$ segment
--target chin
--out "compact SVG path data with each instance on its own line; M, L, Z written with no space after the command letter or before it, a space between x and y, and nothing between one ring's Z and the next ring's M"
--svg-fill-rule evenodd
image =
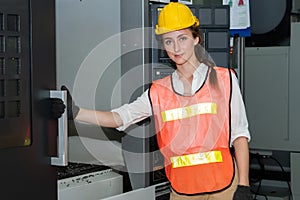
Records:
M177 65L182 65L187 63L188 61L184 59L175 59L173 60L176 64Z

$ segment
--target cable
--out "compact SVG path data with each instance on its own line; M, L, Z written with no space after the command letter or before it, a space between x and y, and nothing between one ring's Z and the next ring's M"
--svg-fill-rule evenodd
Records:
M250 181L252 184L255 183L259 182L258 186L255 192L253 192L254 194L254 198L255 200L258 194L260 195L259 193L261 186L263 175L265 171L264 163L262 157L257 152L256 154L250 153L250 161L251 159L250 163L253 159L257 160L258 163L260 168L259 169L259 173L257 178L256 179L252 177L251 179L250 177ZM266 199L268 198L264 195L266 198Z
M255 194L254 199L256 199L256 198L259 193L259 191L261 187L262 179L259 181L259 184L255 193L253 194Z
M266 200L268 200L268 199L267 195L263 194L259 194L259 195L264 196Z
M267 199L268 199L266 195L262 194L259 194L259 191L261 187L263 176L263 175L265 172L265 168L263 160L266 159L271 159L276 162L279 167L280 167L282 172L285 173L286 173L282 165L275 157L271 156L261 155L257 153L256 154L250 153L250 160L256 159L260 167L259 174L257 178L256 179L250 178L250 180L252 183L256 183L259 182L256 192L253 192L255 196L254 195L254 200L256 199L257 195L259 195L263 196ZM289 193L289 200L292 200L293 198L291 187L289 181L286 181L287 185L288 185Z
M272 156L269 156L267 157L275 161L279 166L280 167L282 172L285 173L286 173L282 165L276 158ZM291 187L289 181L286 181L288 186L289 192L289 199L292 200L293 198Z
M262 196L267 200L268 200L268 198L266 194L258 193L257 191L255 192L251 190L251 192L255 194L255 197L254 195L253 200L257 200L257 195Z
M259 167L259 173L257 178L256 179L252 177L250 177L250 181L253 183L255 183L261 181L264 173L265 172L265 168L264 165L263 160L260 154L256 153L257 154L250 153L250 160L254 160L253 159L257 160Z

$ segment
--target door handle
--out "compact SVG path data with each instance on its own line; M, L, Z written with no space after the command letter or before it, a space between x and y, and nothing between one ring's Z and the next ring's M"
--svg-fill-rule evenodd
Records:
M68 164L68 130L67 126L68 124L67 117L67 113L66 110L58 120L58 128L57 147L57 152L58 156L56 157L51 157L51 165L58 166L67 166ZM67 108L67 91L50 90L50 98L58 98L62 99Z

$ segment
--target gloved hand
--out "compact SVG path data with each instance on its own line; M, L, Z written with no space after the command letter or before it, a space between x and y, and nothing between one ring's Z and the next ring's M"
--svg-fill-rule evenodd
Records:
M67 115L69 120L75 119L79 111L79 107L77 106L73 100L71 95L67 87L63 85L61 88L61 90L66 90L67 92Z
M55 98L50 98L51 109L50 107L51 116L53 119L57 119L61 117L64 112L66 107L63 101L61 100L63 99Z
M238 185L238 186L234 194L233 199L234 200L251 200L253 199L251 193L250 186L246 186Z

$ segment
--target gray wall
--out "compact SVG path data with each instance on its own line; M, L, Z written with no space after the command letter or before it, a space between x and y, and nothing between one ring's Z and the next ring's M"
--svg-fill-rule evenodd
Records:
M81 106L90 108L94 107L104 109L109 109L116 104L118 104L119 91L117 83L120 77L121 72L120 63L120 0L103 1L95 0L82 1L76 0L56 0L56 18L57 56L57 88L64 84L72 91L75 101ZM117 95L111 103L112 95ZM116 94L112 94L113 90Z
M77 105L84 108L93 109L109 110L121 104L121 90L120 86L121 68L121 47L120 32L121 28L120 5L120 0L111 0L107 1L95 0L56 0L56 25L57 89L60 89L61 85L66 85L69 89ZM76 162L110 165L122 165L123 161L122 158L120 141L123 135L114 129L110 129L92 125L80 123L74 123L71 119L68 124L68 134L75 137L69 138L69 162ZM77 135L87 138L78 138ZM84 142L87 140L91 142Z

